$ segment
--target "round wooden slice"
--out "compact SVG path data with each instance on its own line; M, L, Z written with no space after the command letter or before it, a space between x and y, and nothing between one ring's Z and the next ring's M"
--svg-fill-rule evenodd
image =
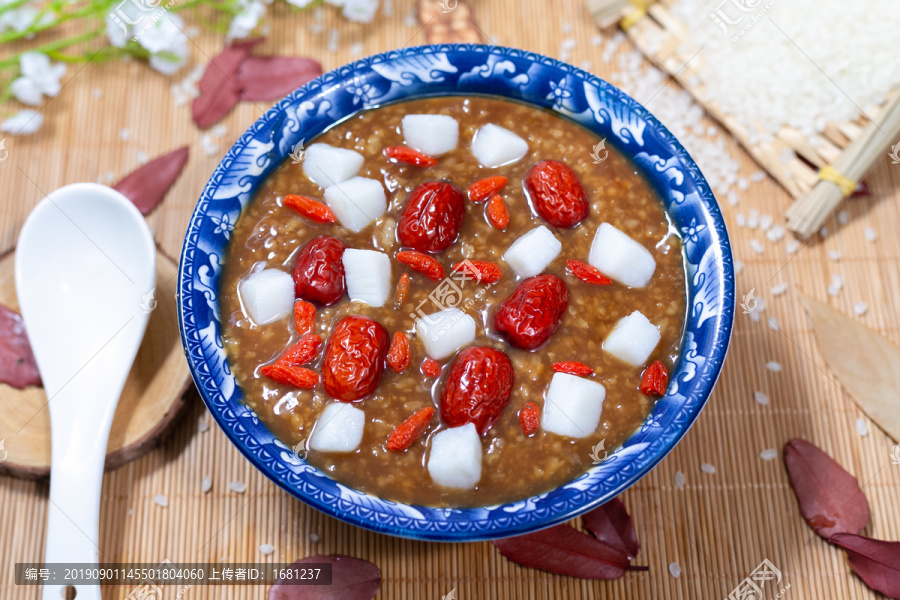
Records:
M145 454L156 446L185 403L184 397L191 380L179 335L176 304L177 264L157 249L157 285L154 296L156 304L151 313L144 338L123 390L113 421L107 448L106 469L114 469ZM0 460L0 472L31 479L44 477L50 474L51 443L49 410L43 388L30 386L21 390L0 382ZM0 302L18 312L14 275L14 250L0 257Z

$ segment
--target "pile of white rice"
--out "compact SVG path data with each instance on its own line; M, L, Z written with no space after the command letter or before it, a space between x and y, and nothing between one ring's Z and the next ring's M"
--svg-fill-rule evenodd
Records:
M691 61L701 66L699 79L689 83L705 85L707 96L717 101L724 111L754 132L752 143L765 140L785 125L794 127L813 142L828 122L851 121L882 103L887 92L900 85L900 54L896 42L900 24L900 4L895 0L867 0L863 2L849 2L845 0L728 0L678 0L671 11L686 26L694 43L702 51ZM715 15L734 24L721 25L710 15Z

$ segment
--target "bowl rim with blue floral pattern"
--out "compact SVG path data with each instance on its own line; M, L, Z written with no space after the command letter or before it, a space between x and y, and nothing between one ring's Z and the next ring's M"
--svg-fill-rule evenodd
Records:
M207 408L230 440L256 468L293 496L334 518L374 531L408 538L438 541L473 541L519 535L564 522L617 496L648 473L683 437L709 398L724 361L733 325L735 291L732 255L724 221L712 191L688 152L648 110L612 85L584 71L551 58L518 49L477 45L428 45L391 51L365 58L326 73L286 96L255 122L228 151L205 186L188 225L178 272L178 315L182 340L194 381ZM491 95L548 109L591 130L631 161L660 197L672 221L682 234L688 289L688 306L682 350L665 396L659 399L643 425L620 447L582 475L554 490L513 503L475 508L446 508L406 505L359 492L328 477L276 438L244 402L224 352L218 309L218 286L224 253L236 220L262 182L289 156L296 144L309 140L358 111L405 100L448 95Z

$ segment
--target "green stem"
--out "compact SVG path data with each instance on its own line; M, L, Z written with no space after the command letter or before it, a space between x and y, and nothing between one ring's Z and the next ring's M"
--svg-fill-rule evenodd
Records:
M69 38L52 42L33 48L27 51L45 53L49 53L68 48L77 44L92 40L105 32L105 29L95 29L97 30ZM0 70L14 65L18 65L20 56L25 52L23 51L6 58L0 61Z
M14 0L14 1L0 7L0 15L20 7L28 3L30 0Z

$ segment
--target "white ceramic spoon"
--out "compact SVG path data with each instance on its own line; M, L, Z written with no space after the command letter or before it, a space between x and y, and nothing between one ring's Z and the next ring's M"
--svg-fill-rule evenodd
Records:
M99 513L102 478L109 431L119 396L140 344L150 313L143 299L155 286L155 248L152 234L141 214L126 197L107 187L94 184L73 184L55 191L41 201L26 220L19 238L15 259L15 276L18 301L49 402L51 426L51 476L45 559L47 563L99 563ZM76 586L77 600L100 600L100 586ZM63 586L44 586L42 599L60 599Z

